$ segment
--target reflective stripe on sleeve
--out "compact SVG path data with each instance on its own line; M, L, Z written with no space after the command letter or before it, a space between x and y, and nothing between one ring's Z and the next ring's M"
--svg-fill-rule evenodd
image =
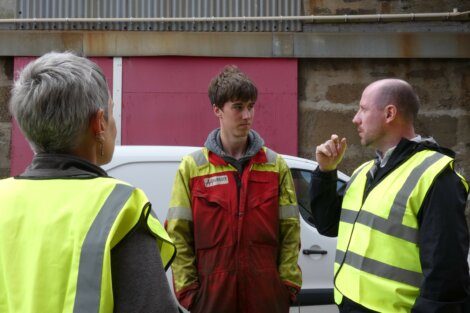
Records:
M111 228L122 209L134 190L132 186L117 184L106 200L92 224L86 236L82 246L79 264L76 293L74 308L74 313L80 313L99 312L100 304L103 262L105 247L109 234Z
M276 163L277 157L277 153L272 150L268 148L266 148L265 155L266 153L267 163L274 164Z
M190 208L182 207L171 207L168 212L167 218L168 220L173 219L182 219L190 221L193 221L192 212Z
M208 161L205 155L204 154L203 150L201 149L202 150L198 150L190 154L194 160L196 164L198 167L206 164Z
M279 209L279 218L281 219L285 219L294 217L295 218L299 217L299 209L297 205L288 205L286 206L280 206Z

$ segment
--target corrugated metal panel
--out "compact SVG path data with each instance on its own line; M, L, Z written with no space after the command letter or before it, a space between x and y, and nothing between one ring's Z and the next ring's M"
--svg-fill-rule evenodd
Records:
M199 0L84 0L18 0L17 5L17 18L99 18L120 17L124 18L179 17L233 17L282 16L297 16L301 14L301 0ZM301 21L229 21L227 22L101 22L86 23L82 22L72 23L25 23L18 27L22 29L69 29L110 30L192 31L265 32L301 31Z

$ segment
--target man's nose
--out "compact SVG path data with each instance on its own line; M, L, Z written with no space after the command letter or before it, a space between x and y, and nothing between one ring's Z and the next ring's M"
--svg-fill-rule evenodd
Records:
M358 123L359 125L359 121L358 114L356 113L352 120L352 123L357 125Z
M247 119L251 117L251 113L252 114L250 109L246 108L244 108L242 113L242 117L243 119Z

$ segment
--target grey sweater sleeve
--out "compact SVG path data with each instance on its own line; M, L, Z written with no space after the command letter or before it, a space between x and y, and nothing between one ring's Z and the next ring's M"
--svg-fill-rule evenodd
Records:
M155 238L140 224L130 233L116 246L111 250L111 257L112 277L114 301L114 312L132 312L177 313L178 309L164 270Z

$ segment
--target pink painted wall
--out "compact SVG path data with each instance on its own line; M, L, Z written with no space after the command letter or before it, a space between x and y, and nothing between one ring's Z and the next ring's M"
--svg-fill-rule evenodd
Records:
M33 153L17 124L13 119L11 144L10 163L11 167L10 171L10 175L14 176L23 172L27 165L29 165L32 159ZM105 75L109 85L110 90L112 91L113 63L112 58L89 58L101 67ZM18 75L18 72L30 62L36 58L34 57L15 57L14 62L14 67L15 79Z
M218 121L212 112L207 90L210 81L226 64L235 64L251 78L258 87L259 95L255 110L254 129L260 133L268 146L278 152L293 155L297 155L297 59L218 58L168 57L132 57L123 59L122 130L122 145L188 145L199 146L203 145L208 133L218 126ZM16 125L14 125L12 135L11 164L11 175L18 175L31 161L32 153L26 141ZM91 58L102 67L112 90L112 58ZM16 57L14 63L15 73L33 59L29 57Z
M171 57L135 57L123 59L123 72L122 143L130 145L203 145L208 133L218 126L218 119L214 116L207 94L207 89L210 81L226 64L235 64L253 80L258 88L259 94L255 109L254 129L260 133L268 146L281 153L297 155L297 59L217 58Z

